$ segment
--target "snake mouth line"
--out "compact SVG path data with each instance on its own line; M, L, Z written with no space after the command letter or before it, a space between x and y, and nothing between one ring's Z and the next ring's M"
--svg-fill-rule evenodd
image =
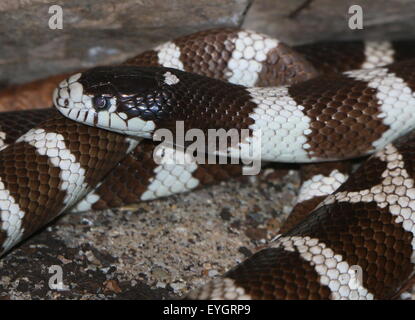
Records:
M117 112L117 102L115 97L109 98L109 106L108 110L97 110L94 106L93 101L94 97L85 93L84 87L80 81L82 74L78 73L63 81L59 85L54 91L53 96L54 105L63 116L80 123L120 133L126 135L147 138L152 138L152 134L155 129L155 123L152 121L146 121L136 117L129 117L125 112Z

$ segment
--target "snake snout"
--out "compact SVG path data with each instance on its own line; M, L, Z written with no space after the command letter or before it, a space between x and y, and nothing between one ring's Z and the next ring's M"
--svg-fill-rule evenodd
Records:
M86 94L84 86L80 80L82 77L82 73L78 73L62 81L54 91L53 96L53 101L55 106L64 116L76 121L86 123L84 124L93 125L96 117L96 113L93 107L92 98L90 95Z
M76 74L65 80L55 90L53 98L55 106L65 116L75 121L128 135L149 138L155 129L157 121L169 118L172 101L172 93L164 87L174 86L179 79L171 73L164 71L164 75L157 69L120 66L118 67L97 67L81 73Z
M82 84L79 80L83 74L78 73L73 75L67 79L62 81L59 85L54 91L53 96L53 101L56 107L60 110L63 108L70 109L90 109L92 106L91 99L88 95L84 94L84 88Z

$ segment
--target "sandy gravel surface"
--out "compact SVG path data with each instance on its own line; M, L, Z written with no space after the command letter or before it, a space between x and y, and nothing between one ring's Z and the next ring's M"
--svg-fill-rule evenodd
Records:
M129 208L72 214L68 214L59 219L14 250L0 261L0 299L165 299L178 298L190 290L221 274L259 249L275 236L294 204L300 181L297 170L277 170L270 168L258 177L252 177L246 181L231 181L190 193L150 202L143 202ZM49 282L54 273L49 273L52 265L62 267L63 290L50 289ZM405 293L402 297L406 299L415 299L415 289L410 293Z
M118 298L132 299L175 298L221 274L250 255L276 235L280 226L292 208L299 185L298 173L293 170L281 178L281 170L268 169L260 177L252 177L246 181L231 181L191 193L150 202L144 202L129 208L65 215L14 250L0 261L0 296L4 299L107 299ZM64 290L53 290L49 288L50 268L54 265L61 266Z

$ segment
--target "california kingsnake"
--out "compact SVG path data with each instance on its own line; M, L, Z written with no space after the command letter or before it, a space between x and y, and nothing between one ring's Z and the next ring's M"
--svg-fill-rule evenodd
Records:
M362 69L341 74L333 73L355 68L374 67L392 62L394 52L391 44L369 44L366 48L368 61L349 60L350 64L345 66L341 57L330 68L322 64L303 48L307 60L300 54L275 40L252 32L226 29L198 33L167 43L127 61L125 65L149 65L153 67L115 67L94 69L73 76L61 83L54 96L54 103L70 118L106 128L111 123L117 130L131 133L138 126L148 137L157 126L172 129L175 120L185 120L186 128L249 128L253 133L260 125L263 132L263 159L304 162L360 156L381 149L361 166L341 187L302 222L221 278L190 294L189 298L287 298L291 299L334 298L389 298L395 295L413 275L415 218L412 209L414 193L412 174L413 124L411 107L415 107L415 61L409 60L370 70ZM154 144L145 140L139 141L118 134L79 124L60 116L54 111L29 111L28 115L52 113L52 118L32 129L0 152L2 228L0 240L5 251L68 208L73 206L111 172L104 182L77 206L81 209L98 208L106 185L118 178L113 173L132 168L149 179L146 183L138 183L117 200L129 202L144 200L190 190L200 185L240 174L239 165L199 167L194 163L182 169L165 166L136 167L136 163L151 163ZM290 84L289 88L248 88L170 69L155 67L159 65L190 71L248 86ZM353 265L363 269L362 283L352 288ZM358 43L345 45L343 52L357 53ZM20 113L1 118L2 125L7 126L8 120L23 117ZM383 149L384 145L406 132L410 133ZM405 43L398 43L395 48L414 48ZM405 53L395 56L403 59L412 55ZM124 115L106 112L120 111L121 107ZM200 112L207 122L200 123ZM100 105L105 108L99 112L94 116ZM129 149L134 151L123 160ZM130 81L140 84L139 90ZM314 182L321 185L324 178Z

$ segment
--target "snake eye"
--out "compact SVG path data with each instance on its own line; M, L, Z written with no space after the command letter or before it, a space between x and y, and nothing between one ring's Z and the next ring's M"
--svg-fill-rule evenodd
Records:
M108 97L100 96L95 96L93 99L93 105L95 109L99 111L102 110L108 110L111 104L110 100Z

